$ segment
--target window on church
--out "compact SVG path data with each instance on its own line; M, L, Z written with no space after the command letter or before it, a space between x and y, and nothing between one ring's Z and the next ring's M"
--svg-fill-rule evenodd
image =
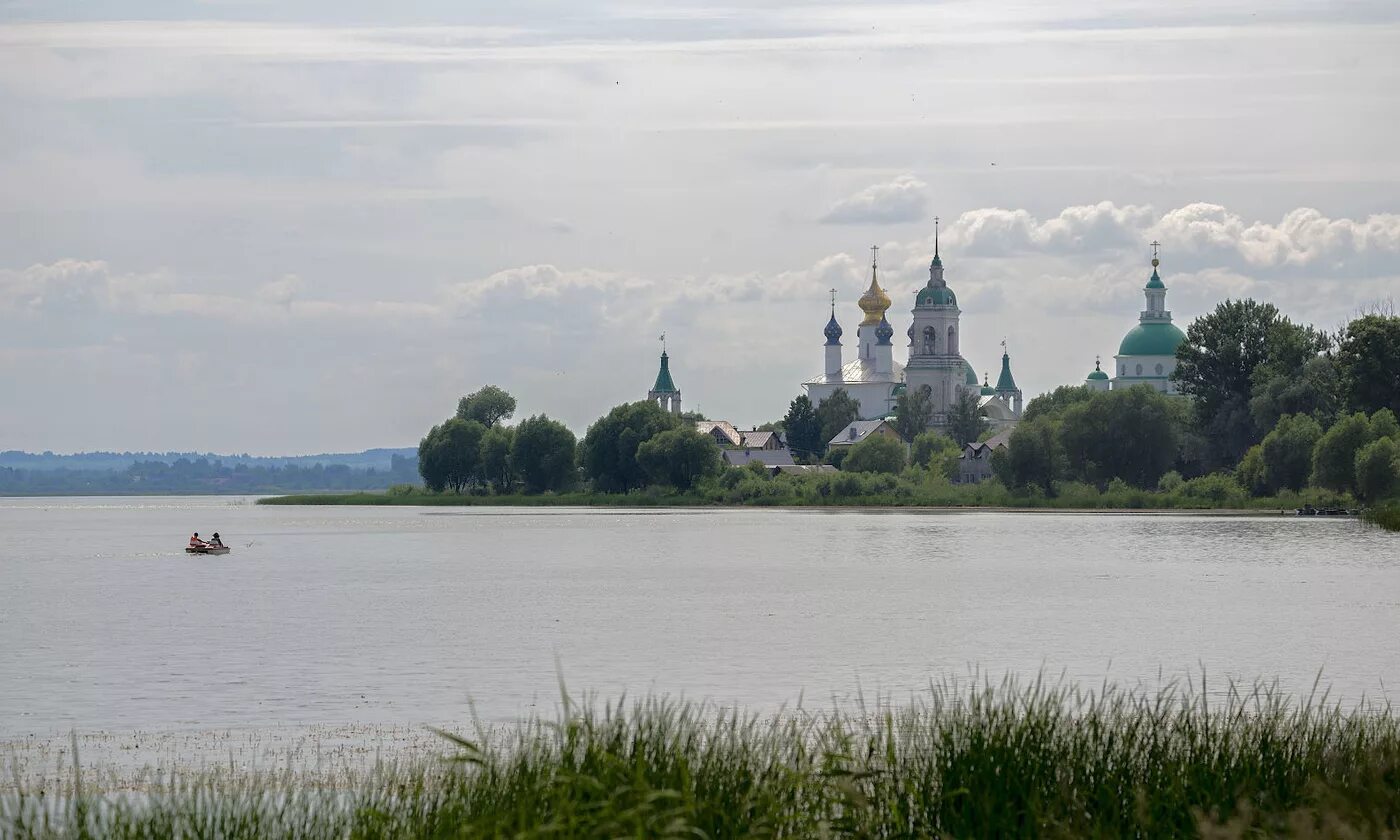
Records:
M1156 374L1159 376L1163 375L1164 369L1162 364L1158 363L1155 367Z
M1141 376L1143 372L1143 369L1141 363L1135 366L1136 375Z
M924 329L923 334L923 340L922 355L934 355L936 352L936 332L934 328L930 326Z

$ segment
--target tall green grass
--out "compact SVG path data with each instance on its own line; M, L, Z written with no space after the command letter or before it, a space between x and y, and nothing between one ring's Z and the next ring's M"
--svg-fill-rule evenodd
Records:
M937 685L905 706L886 702L817 714L798 709L765 717L661 698L566 707L558 719L446 737L443 763L382 766L316 787L290 772L238 777L207 773L154 780L140 795L108 796L84 790L77 779L60 789L26 788L0 795L0 834L17 837L212 837L364 838L391 837L1214 837L1279 836L1396 837L1400 831L1400 726L1388 707L1342 708L1314 698L1295 702L1267 685L1209 695L1203 690L1174 688L1154 693L1005 682L999 685Z
M1370 507L1364 510L1362 516L1365 521L1391 531L1400 531L1400 501L1392 501Z

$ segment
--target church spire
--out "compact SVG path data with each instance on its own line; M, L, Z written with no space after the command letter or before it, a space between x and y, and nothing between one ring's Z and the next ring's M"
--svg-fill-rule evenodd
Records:
M674 383L669 368L669 357L665 347L665 333L658 337L663 346L658 373L654 385L648 393L648 400L657 404L665 411L674 414L681 414L681 393Z
M932 262L932 266L942 267L941 257L939 250L939 224L940 220L938 216L934 216L935 226L935 254Z
M1018 390L1011 372L1009 358L1009 354L1006 348L1006 343L1004 339L1002 342L1003 351L1002 362L1002 368L996 388L998 392Z

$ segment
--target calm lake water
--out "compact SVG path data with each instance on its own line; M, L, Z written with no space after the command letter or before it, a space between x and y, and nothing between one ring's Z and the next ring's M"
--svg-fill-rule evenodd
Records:
M1207 674L1213 689L1230 677L1278 679L1288 690L1307 691L1320 669L1334 696L1400 698L1400 538L1346 520L1261 517L819 511L667 511L256 507L244 499L0 499L0 740L69 731L133 731L355 724L387 726L466 720L469 700L488 721L555 709L560 670L572 690L612 697L656 691L768 709L799 698L818 707L863 692L901 697L945 676L1045 673L1095 685L1105 678L1155 687L1167 678ZM223 558L188 557L180 549L194 529L222 532L235 552Z

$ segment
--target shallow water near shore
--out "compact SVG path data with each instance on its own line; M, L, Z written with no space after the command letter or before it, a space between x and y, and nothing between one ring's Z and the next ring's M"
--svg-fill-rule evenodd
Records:
M659 692L767 711L802 698L809 707L847 701L858 692L900 699L944 675L1045 675L1078 683L1156 686L1183 677L1223 690L1228 680L1277 680L1284 690L1306 694L1318 676L1336 700L1390 700L1400 680L1400 538L1347 519L1178 515L912 511L467 509L257 507L247 499L207 498L0 499L0 712L0 743L51 739L63 733L204 732L340 727L380 730L467 721L471 711L489 723L554 712L561 671L571 691L609 697ZM187 557L181 547L195 529L221 532L235 551L227 557Z

